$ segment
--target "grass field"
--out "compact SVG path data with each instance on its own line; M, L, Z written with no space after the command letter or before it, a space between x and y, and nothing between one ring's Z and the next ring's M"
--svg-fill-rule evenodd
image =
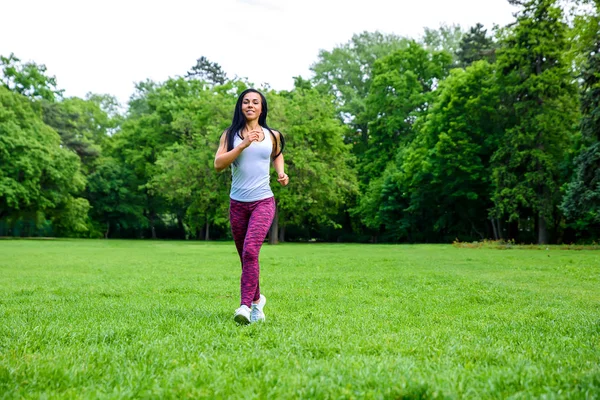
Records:
M303 399L374 398L600 398L600 251L464 249L445 245L397 245L287 244L263 247L261 288L267 297L266 323L237 327L232 318L239 301L239 262L232 243L94 240L0 240L0 398L192 398Z

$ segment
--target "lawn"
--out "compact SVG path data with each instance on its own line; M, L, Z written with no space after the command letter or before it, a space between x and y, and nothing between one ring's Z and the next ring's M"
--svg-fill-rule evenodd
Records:
M238 327L231 317L239 302L239 260L232 243L94 240L0 240L0 398L186 398L303 399L366 398L600 398L600 251L572 251L557 249L472 249L438 245L286 244L264 247L261 254L263 293L267 296L266 323Z

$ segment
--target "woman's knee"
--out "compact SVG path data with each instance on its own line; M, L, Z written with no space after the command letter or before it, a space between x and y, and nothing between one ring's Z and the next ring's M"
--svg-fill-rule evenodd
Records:
M258 262L258 250L243 249L242 258L245 265L248 264L253 264Z

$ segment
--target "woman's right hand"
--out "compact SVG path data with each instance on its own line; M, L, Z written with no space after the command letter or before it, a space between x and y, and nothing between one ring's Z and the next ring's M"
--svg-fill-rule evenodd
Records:
M252 142L260 141L259 140L260 136L258 135L262 133L260 130L254 130L247 132L244 134L244 138L241 143L241 145L244 149L250 146Z

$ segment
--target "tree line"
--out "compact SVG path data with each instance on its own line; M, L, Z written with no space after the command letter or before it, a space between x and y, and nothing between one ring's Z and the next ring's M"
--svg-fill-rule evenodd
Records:
M480 23L464 31L458 25L426 30L419 40L378 32L357 33L346 43L320 53L311 68L312 78L296 77L293 90L262 89L269 102L269 124L286 136L286 169L291 179L289 187L273 186L279 207L270 235L271 242L292 240L411 242L439 242L496 239L549 243L596 240L600 234L600 4L594 1L508 0L520 8L511 24L488 31ZM221 133L228 127L238 93L254 85L246 79L230 78L219 64L202 57L187 72L162 82L146 81L137 83L125 111L111 95L88 94L86 98L66 97L44 65L24 61L11 54L0 58L0 236L61 236L131 238L229 239L228 198L230 174L214 172L213 161Z

